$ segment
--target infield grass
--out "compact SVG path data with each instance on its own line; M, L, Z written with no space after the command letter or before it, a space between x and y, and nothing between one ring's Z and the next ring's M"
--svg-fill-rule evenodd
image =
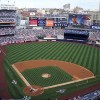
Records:
M28 69L22 72L23 75L31 85L35 85L45 87L53 85L60 84L66 82L68 82L72 80L72 77L68 74L59 68L54 66L47 66L43 67L30 69ZM44 78L43 79L42 74L44 74L47 73L51 75L52 76L48 78Z

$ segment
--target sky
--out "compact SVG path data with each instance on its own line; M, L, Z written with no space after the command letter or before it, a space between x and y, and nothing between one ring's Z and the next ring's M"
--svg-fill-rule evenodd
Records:
M8 4L9 1L9 4L14 4L14 1L16 6L16 7L21 8L26 8L24 7L29 8L63 8L63 5L69 3L71 4L71 8L74 8L76 6L83 7L81 8L95 10L95 9L98 10L99 8L99 4L100 0L0 0L0 3L4 4L4 3Z

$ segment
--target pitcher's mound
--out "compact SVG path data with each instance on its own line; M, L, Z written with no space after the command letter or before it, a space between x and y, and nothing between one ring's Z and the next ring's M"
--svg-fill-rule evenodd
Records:
M23 91L24 93L25 94L29 96L36 96L41 94L45 91L44 90L42 87L38 86L33 86L31 87L37 90L33 90L28 86L26 87L25 87Z
M41 75L43 76L41 77L46 78L50 78L51 76L51 74L45 73Z

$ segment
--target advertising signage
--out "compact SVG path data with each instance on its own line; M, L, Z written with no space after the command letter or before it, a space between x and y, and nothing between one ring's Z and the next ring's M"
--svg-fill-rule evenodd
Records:
M45 17L44 19L38 19L38 26L45 26L46 22L46 21Z
M61 23L61 27L67 27L67 22L59 22Z
M89 15L83 15L82 18L84 26L91 26L91 16Z
M91 24L90 28L96 30L100 30L100 26L92 25Z
M29 25L32 26L37 26L38 22L38 19L35 17L30 17L29 20Z
M74 26L90 26L91 24L91 16L89 15L75 14L70 14L68 20L68 24Z
M57 27L61 27L61 23L54 23L54 26Z
M68 23L72 25L81 25L83 23L82 16L83 15L71 14L69 16Z
M68 26L67 22L57 22L59 23L54 23L54 26L57 27L67 27Z
M44 26L53 27L54 25L54 20L46 20L46 25Z

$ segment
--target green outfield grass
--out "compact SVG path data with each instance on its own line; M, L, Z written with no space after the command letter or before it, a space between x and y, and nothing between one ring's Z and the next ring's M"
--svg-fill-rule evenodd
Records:
M42 94L38 96L32 97L33 100L47 100L48 96L48 94L51 99L51 100L55 100L56 97L71 93L75 91L82 90L80 89L86 88L94 84L99 83L100 83L100 49L95 48L93 47L80 44L71 43L57 42L39 42L39 43L21 44L17 44L6 46L7 52L7 54L4 61L4 67L6 76L9 89L10 94L11 94L14 99L18 99L22 98L25 94L22 93L23 89L25 86L24 82L20 79L16 72L12 69L11 64L15 64L13 63L29 60L33 60L46 59L50 60L50 59L54 60L58 60L75 63L84 67L88 69L94 73L98 78L92 80L92 79L87 82L89 83L86 83L87 81L76 83L60 87L55 88L53 89L49 89L44 91L44 94ZM65 93L62 94L55 92L60 89L66 89ZM17 82L17 85L12 85L12 83L11 83L14 78ZM77 89L76 84L77 84L82 84Z
M72 80L72 77L68 74L59 68L58 67L50 66L46 66L41 68L28 69L22 72L23 75L31 85L35 85L45 87L53 85L60 84L66 82L68 82ZM42 74L46 73L47 73L51 75L51 77L49 78L44 78L43 79Z

